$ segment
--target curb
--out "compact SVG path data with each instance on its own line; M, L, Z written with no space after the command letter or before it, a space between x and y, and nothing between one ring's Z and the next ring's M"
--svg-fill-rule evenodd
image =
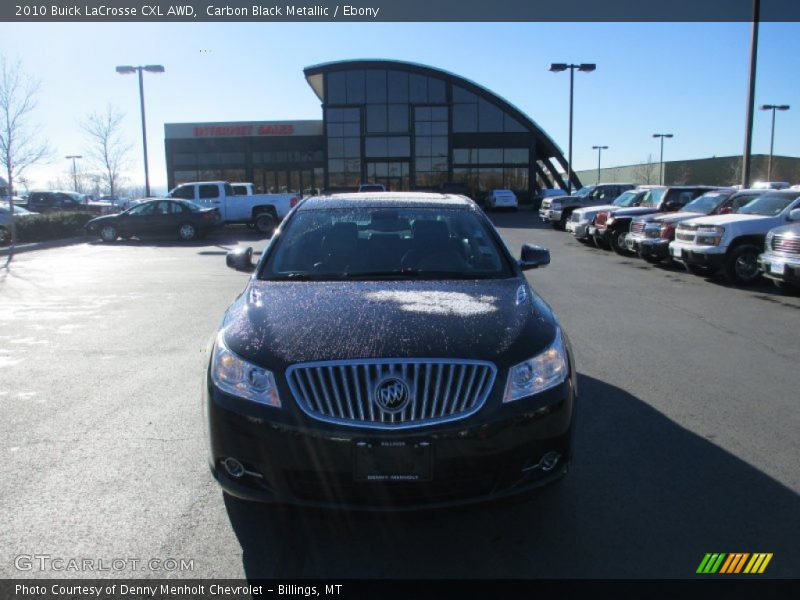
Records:
M14 249L14 255L18 254L51 248L63 247L83 243L93 239L89 236L78 236L76 237L29 243L16 245ZM0 256L7 256L10 250L9 247L2 247L0 250Z

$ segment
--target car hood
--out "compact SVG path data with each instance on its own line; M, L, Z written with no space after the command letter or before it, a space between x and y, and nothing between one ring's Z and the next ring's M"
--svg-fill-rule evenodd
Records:
M223 324L226 343L231 350L245 359L270 369L282 370L294 363L313 361L400 357L457 358L488 360L500 367L512 365L542 352L554 339L557 323L551 309L518 278L502 280L456 281L285 282L251 281L226 314Z
M791 235L796 237L800 237L800 224L795 223L774 228L770 230L772 234L779 235L783 235L787 236Z
M751 221L772 218L767 216L747 214L734 213L724 215L708 216L697 218L691 220L691 225L723 225L736 222Z
M610 205L600 205L588 207L580 208L576 209L573 214L578 213L582 215L586 215L590 213L596 213L605 210L613 210L618 208L617 206L609 204Z
M630 207L628 208L623 208L615 209L611 211L615 217L627 217L625 216L634 217L640 215L650 214L658 212L658 209L655 207Z
M675 223L694 218L704 216L703 213L693 212L674 212L670 213L656 213L644 216L638 220L651 221L662 223Z

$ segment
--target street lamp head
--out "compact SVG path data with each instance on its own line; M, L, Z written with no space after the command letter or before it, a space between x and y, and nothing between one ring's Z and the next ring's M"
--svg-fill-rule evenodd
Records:
M136 72L136 68L135 67L126 65L127 66L117 66L115 70L116 70L117 73L122 74L131 74Z
M145 71L152 73L163 73L165 70L163 66L161 65L147 65L143 67Z
M604 146L599 146L600 145L596 146L592 146L592 149L608 149L608 146L602 145Z
M66 156L65 159L80 159L84 158L80 155L68 155L70 156Z
M652 137L657 138L672 138L673 136L673 134L666 134L658 133L654 133L652 136Z
M565 63L552 63L549 70L553 72L558 72L565 71L568 67L569 66Z
M778 105L776 108L776 109L781 111L785 111L790 109L790 105Z
M596 70L596 64L592 63L581 63L578 68L579 71L588 72L590 72Z

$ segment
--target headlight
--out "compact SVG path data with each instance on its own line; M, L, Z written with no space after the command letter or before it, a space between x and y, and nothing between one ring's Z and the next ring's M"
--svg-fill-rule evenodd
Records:
M765 251L767 252L771 251L772 247L772 242L774 237L774 233L771 231L769 231L766 236L765 241Z
M221 331L217 338L213 353L211 368L212 382L221 390L229 394L273 407L280 407L281 403L279 398L274 376L272 372L245 361L228 349L224 342L224 336Z
M560 384L566 379L568 372L566 355L560 330L557 330L555 342L543 352L535 357L516 365L510 369L503 401L508 402L539 393Z
M700 226L697 230L696 244L701 245L716 246L720 245L723 234L725 230L724 227L718 226Z

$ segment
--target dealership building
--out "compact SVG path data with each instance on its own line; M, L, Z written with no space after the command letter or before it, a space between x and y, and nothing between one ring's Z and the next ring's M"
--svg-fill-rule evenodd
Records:
M165 123L165 143L169 188L187 181L220 180L253 182L259 192L330 190L353 190L364 182L378 182L393 190L435 190L447 183L465 184L477 198L494 188L513 188L522 198L530 197L541 187L567 187L563 177L567 164L558 146L531 118L497 95L475 83L451 73L423 65L388 60L357 60L321 64L304 69L305 79L322 104L322 120L242 122ZM579 179L573 175L573 187L581 185Z

